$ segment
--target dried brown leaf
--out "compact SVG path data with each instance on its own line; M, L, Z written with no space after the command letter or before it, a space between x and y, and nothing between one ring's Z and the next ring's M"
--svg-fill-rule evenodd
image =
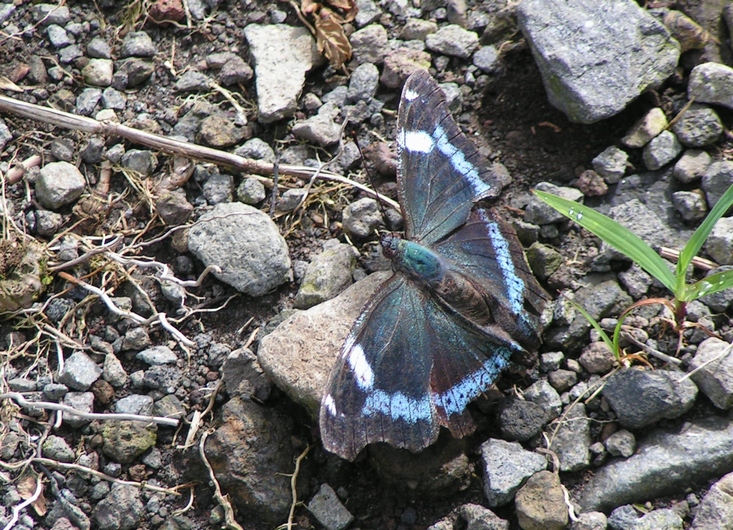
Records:
M358 9L355 3L355 0L325 0L325 3L334 8L339 10L343 12L343 14L339 14L342 23L353 21L358 11Z
M37 484L37 478L31 475L26 475L17 482L16 489L21 499L26 500L32 498L36 490ZM47 502L43 494L43 487L41 484L41 492L37 499L31 503L37 515L41 517L45 515L48 511Z
M4 76L0 76L0 90L5 90L17 92L23 92L24 90L8 78Z
M320 52L324 54L334 68L339 69L347 61L351 58L352 52L351 44L346 36L341 23L341 18L331 10L324 7L318 13L315 20L316 35L318 48Z

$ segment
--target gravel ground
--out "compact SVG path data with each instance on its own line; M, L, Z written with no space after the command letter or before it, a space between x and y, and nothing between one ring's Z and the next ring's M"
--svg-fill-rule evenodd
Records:
M644 305L626 321L630 336L622 363L611 355L589 324L559 294L569 294L608 330L632 302L670 295L650 276L594 237L545 208L528 191L534 187L594 206L657 247L679 248L733 181L732 142L733 75L728 28L733 12L717 2L593 3L526 0L518 7L512 2L357 2L358 15L315 3L317 11L346 17L344 38L331 26L326 35L353 48L353 58L341 66L333 48L330 65L290 3L216 0L97 2L0 3L0 90L11 99L60 111L46 116L36 107L0 111L0 173L2 179L0 262L0 529L275 528L290 521L293 528L477 529L482 528L724 528L733 517L731 453L733 386L731 289L688 304L685 329L674 330L663 304ZM477 433L457 441L444 432L435 445L416 455L377 443L350 463L322 449L316 415L327 374L349 327L390 266L378 252L374 229L401 230L401 219L394 207L382 212L368 193L373 187L395 201L395 119L402 82L414 68L428 68L443 88L456 121L489 161L512 178L496 206L515 227L535 274L556 301L536 359L506 371L493 390L470 406ZM721 219L701 254L725 271L733 266L733 220ZM638 343L670 355L672 362L639 353Z

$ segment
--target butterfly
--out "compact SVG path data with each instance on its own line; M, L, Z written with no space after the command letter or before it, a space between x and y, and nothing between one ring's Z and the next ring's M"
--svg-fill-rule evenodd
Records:
M492 210L476 206L476 200L496 197L501 190L500 179L451 117L442 89L426 70L418 70L406 80L401 97L397 123L398 166L397 187L405 223L405 239L389 233L379 238L384 255L391 260L394 274L379 287L357 319L343 344L321 401L319 421L324 448L350 461L369 443L383 442L418 453L436 440L441 426L447 427L454 437L464 437L476 429L466 405L488 390L514 355L525 355L540 345L539 319L548 296L531 273L514 230Z

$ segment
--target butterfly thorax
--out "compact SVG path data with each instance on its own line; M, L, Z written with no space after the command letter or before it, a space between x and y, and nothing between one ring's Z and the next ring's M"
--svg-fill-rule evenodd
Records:
M444 259L428 248L414 242L406 240L392 234L385 234L379 239L385 256L392 261L394 270L404 272L413 280L424 285L441 281L445 273L446 267L444 263Z

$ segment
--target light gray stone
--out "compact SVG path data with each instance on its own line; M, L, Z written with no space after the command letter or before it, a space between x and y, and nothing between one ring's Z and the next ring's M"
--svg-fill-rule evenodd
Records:
M135 32L132 32L126 35L123 41L120 53L120 58L133 57L152 57L156 54L157 50L150 36L145 31L139 31Z
M733 530L733 474L730 473L724 476L711 487L705 495L700 504L695 510L691 530Z
M714 162L708 166L702 179L701 186L706 195L708 206L712 209L724 194L733 184L733 161L727 160L722 160Z
M720 137L723 132L723 125L717 113L712 108L705 105L692 104L684 113L676 123L672 126L672 130L676 135L681 144L687 147L694 148L707 146L715 143Z
M250 206L239 203L223 203L215 206L211 212L203 216L189 231L189 250L207 265L216 265L221 269L214 273L218 278L250 296L262 296L291 279L290 262L287 245L278 228L268 215Z
M327 530L343 530L349 526L354 519L353 515L345 508L332 488L327 484L322 484L321 487L308 504L308 509L325 528Z
M695 356L690 364L689 369L692 373L691 377L698 386L701 392L706 395L715 406L724 410L730 409L733 405L733 355L730 344L715 337L711 337L700 343Z
M595 171L609 184L614 184L619 182L625 173L628 161L628 153L614 146L610 146L594 158L591 163Z
M324 250L313 259L307 268L294 302L295 307L305 309L333 298L349 286L353 280L352 272L356 265L356 252L350 245L333 241L337 244L324 245Z
M733 217L723 217L717 221L705 243L705 251L720 265L733 265Z
M631 148L639 148L643 147L653 138L657 136L667 128L668 122L666 116L661 108L656 107L652 109L642 118L630 128L626 135L621 140L624 145Z
M306 28L281 25L269 25L249 24L244 29L245 37L248 41L255 66L257 96L259 115L258 120L264 123L270 123L293 115L297 109L297 99L304 86L306 73L323 61L317 49L315 41Z
M149 365L175 364L178 359L177 355L169 348L164 345L159 345L143 350L136 354L135 358Z
M351 34L350 40L352 47L352 61L358 64L372 63L376 65L382 64L386 55L389 51L387 30L379 24L372 24Z
M469 58L478 47L479 43L479 38L476 33L465 29L455 24L451 24L441 28L437 31L426 36L425 41L427 48L432 51L445 55L457 57L463 59Z
M690 191L680 191L672 193L672 202L675 208L685 221L694 221L702 219L707 215L708 211L705 195L701 190L694 190Z
M109 59L97 58L99 59L90 59L87 65L82 70L82 75L86 83L93 85L107 87L111 85L113 73L113 62Z
M384 223L377 202L373 199L367 197L358 200L350 204L343 210L342 221L345 230L352 236L360 239L364 239L372 235L377 228Z
M669 131L664 131L654 138L644 147L643 154L643 159L646 166L649 170L656 170L671 162L683 151L683 147L673 132Z
M495 439L489 439L481 445L481 454L484 473L483 480L484 490L489 506L493 508L505 505L512 501L517 490L534 474L547 468L547 461L545 457L537 453L525 450L519 443Z
M94 394L90 392L69 392L64 397L62 403L83 413L89 413L93 412L94 398ZM78 428L88 424L91 420L79 416L65 411L64 416L64 420L71 428Z
M690 73L688 85L688 98L700 103L718 104L729 108L733 108L733 68L719 63L709 62L695 66Z
M702 178L712 161L710 156L706 151L690 149L685 152L675 165L673 171L673 176L683 183L689 183Z
M90 388L93 383L101 376L102 370L87 354L81 351L77 351L65 360L63 368L58 375L58 381L63 384L75 390L84 391Z

